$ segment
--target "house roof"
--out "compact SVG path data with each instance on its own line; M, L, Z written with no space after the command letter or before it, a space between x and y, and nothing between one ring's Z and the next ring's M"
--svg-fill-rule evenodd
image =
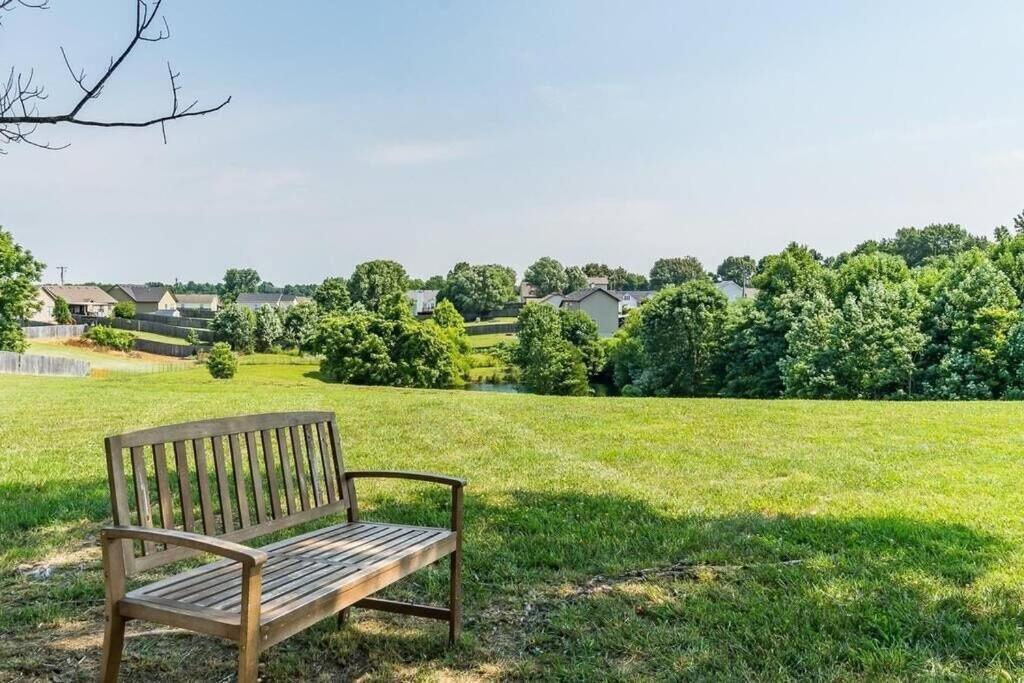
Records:
M578 290L566 295L563 300L563 303L568 302L579 302L599 292L606 294L617 301L621 300L618 295L602 287L590 287L584 289Z
M158 303L170 290L165 287L155 287L139 285L123 284L119 284L114 286L120 289L132 300L137 303Z
M83 304L96 303L113 305L118 302L101 288L93 285L43 285L42 287L47 294L54 298L60 297L70 304Z
M619 297L620 300L628 297L641 302L645 301L655 294L656 294L656 290L611 290L613 294Z
M175 297L180 304L211 304L219 301L219 296L216 294L176 294Z
M740 291L740 298L753 298L758 294L759 290L751 287L744 287L732 280L725 280L715 283L715 286L725 294L727 290Z
M235 302L241 304L270 305L293 304L298 303L305 299L291 294L271 293L240 293Z

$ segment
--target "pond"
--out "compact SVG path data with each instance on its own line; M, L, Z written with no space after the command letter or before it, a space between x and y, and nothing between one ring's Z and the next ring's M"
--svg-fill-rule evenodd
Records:
M501 393L530 393L523 385L511 383L470 383L464 386L466 391ZM616 395L613 385L604 383L593 382L591 385L592 395L600 397Z

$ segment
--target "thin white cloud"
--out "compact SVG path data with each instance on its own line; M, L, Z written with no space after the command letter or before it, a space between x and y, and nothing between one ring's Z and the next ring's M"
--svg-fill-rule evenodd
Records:
M469 141L457 141L417 141L383 144L368 149L360 156L364 162L377 166L413 166L449 162L467 158L478 153L479 149L477 145Z

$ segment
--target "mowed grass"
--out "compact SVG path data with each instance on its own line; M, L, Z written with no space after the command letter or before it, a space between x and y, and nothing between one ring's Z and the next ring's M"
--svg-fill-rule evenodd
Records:
M188 341L182 338L141 331L131 331L132 335L138 338L175 345L189 345Z
M490 348L496 346L500 343L515 340L516 334L493 333L494 334L468 335L469 344L472 349L479 349Z
M102 622L102 580L96 545L97 530L110 517L102 442L104 434L205 417L280 410L325 409L337 411L348 467L430 470L466 476L465 631L463 643L448 651L441 623L356 610L352 624L338 631L332 619L267 651L261 658L265 680L477 680L734 680L1021 679L1024 673L1024 406L1008 403L881 403L583 398L352 387L321 383L310 365L242 365L235 380L216 383L201 369L166 374L78 380L0 376L0 679L89 679L95 674ZM234 649L209 638L133 625L122 670L128 680L222 680L232 676ZM447 520L447 491L427 485L360 483L361 508L367 518L441 526ZM442 603L448 577L443 564L388 591L392 597Z

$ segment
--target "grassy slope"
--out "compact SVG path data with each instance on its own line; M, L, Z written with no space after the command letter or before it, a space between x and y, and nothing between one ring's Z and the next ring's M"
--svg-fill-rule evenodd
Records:
M494 333L496 334L471 335L467 336L471 349L480 349L493 347L504 341L512 341L517 335L511 334Z
M189 360L179 359L151 354L139 354L129 355L125 353L97 348L93 349L67 344L62 340L35 342L29 344L28 354L57 356L89 361L93 370L127 372L146 372L169 368L177 368L185 364L192 364Z
M303 366L251 365L230 382L215 383L202 370L84 380L0 377L0 679L76 668L74 676L91 677L102 619L96 529L109 515L101 439L104 434L207 416L278 410L326 408L338 411L349 466L432 470L468 476L466 559L467 638L459 649L444 651L442 625L359 612L354 626L338 633L328 621L264 655L268 680L317 679L368 674L372 678L531 677L588 679L973 677L1024 676L1021 630L1024 626L1024 434L1019 429L1024 407L1017 404L831 403L706 400L574 399L520 395L381 389L322 384ZM125 673L146 679L184 680L230 676L232 650L209 639L151 635L129 642ZM364 505L370 518L443 525L445 495L428 487L380 485L366 488ZM447 577L443 569L419 574L396 595L441 602ZM10 568L48 560L58 568L48 581L28 579ZM677 565L676 570L639 577L631 571Z
M182 338L140 331L132 331L132 334L136 337L143 339L175 345L188 345L188 341Z

